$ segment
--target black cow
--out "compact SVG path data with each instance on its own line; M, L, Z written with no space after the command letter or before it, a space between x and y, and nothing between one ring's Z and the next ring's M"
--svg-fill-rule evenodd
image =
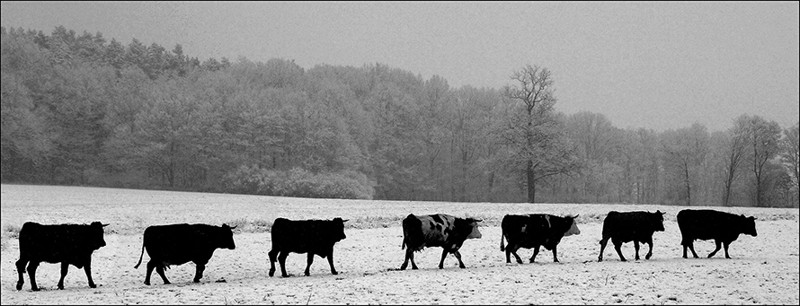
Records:
M333 248L335 243L346 238L344 231L344 222L348 221L338 217L331 220L291 220L283 218L277 218L274 222L271 229L272 248L269 254L270 264L269 277L273 276L275 272L275 261L278 260L281 266L282 277L288 277L285 267L285 262L290 252L299 253L307 253L307 265L304 274L310 276L310 267L313 262L314 255L318 255L323 258L327 258L332 274L337 276L333 261Z
M478 224L481 220L470 218L458 218L450 215L440 214L417 216L410 214L402 221L403 232L404 236L401 249L407 247L405 259L399 270L404 270L407 266L410 259L412 265L412 269L418 269L414 261L414 251L420 251L426 247L442 247L443 251L439 265L439 269L443 269L443 262L448 253L453 253L458 260L460 268L465 268L458 250L466 239L475 238L481 238L482 236L478 228Z
M552 250L554 262L559 262L557 258L557 245L563 237L567 236L581 234L575 221L576 216L569 216L563 217L547 214L530 214L528 215L505 215L501 224L502 231L500 249L501 251L505 251L507 263L511 263L510 256L512 253L516 259L517 263L521 264L523 262L516 252L520 247L529 249L534 247L534 252L528 262L533 263L539 251L540 246L544 246L548 250ZM504 247L504 237L508 242L508 247Z
M55 263L61 263L61 275L58 285L58 289L64 290L63 282L70 264L78 268L83 268L87 277L90 288L97 288L91 277L91 257L92 253L105 245L103 227L109 225L96 222L89 224L64 224L44 225L33 222L25 222L19 233L19 240L20 258L16 263L19 278L15 288L20 291L24 283L23 275L26 265L31 284L31 290L35 291L39 290L35 280L35 273L40 262Z
M657 231L664 231L663 220L664 213L659 211L653 213L641 211L629 212L622 212L612 211L607 214L603 224L602 237L600 243L601 247L598 261L602 261L603 257L603 252L610 237L619 256L621 261L626 261L621 251L621 247L622 243L633 241L635 249L635 259L639 261L639 242L649 244L649 250L645 257L647 259L651 258L653 245L652 238L653 233Z
M219 226L203 224L183 224L158 225L150 226L145 229L142 250L139 261L133 268L138 268L142 261L145 248L150 258L148 263L144 284L150 285L150 277L154 267L165 284L170 284L164 273L165 268L169 268L170 265L180 265L192 261L196 266L196 272L193 282L198 283L202 277L206 265L217 248L235 249L235 245L232 230L236 227L230 227L226 224Z
M683 258L687 258L687 248L691 250L694 258L698 258L693 246L694 240L698 239L705 240L714 239L716 244L716 249L707 256L709 258L713 257L720 249L724 244L725 258L730 259L728 249L731 242L736 240L740 234L746 234L754 237L757 236L755 224L755 217L749 217L713 210L691 210L687 209L680 211L677 215L677 220L682 236Z

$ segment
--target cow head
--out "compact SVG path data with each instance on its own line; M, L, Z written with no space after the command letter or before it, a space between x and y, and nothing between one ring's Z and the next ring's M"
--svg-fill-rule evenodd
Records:
M332 220L333 224L333 232L332 234L336 242L345 239L346 237L345 233L344 232L344 222L346 222L349 220L338 217Z
M567 216L565 217L568 221L571 224L569 228L564 234L564 236L576 235L580 234L580 230L577 226L576 218L577 220L578 215L574 216Z
M104 240L104 231L103 227L104 227L110 224L103 224L100 222L96 221L89 224L89 234L88 241L90 246L95 250L100 248L106 246L106 242Z
M756 218L752 216L748 217L741 215L741 217L744 221L742 227L742 229L743 233L755 237L757 236L757 230L756 232L755 222Z
M663 219L665 212L661 212L658 209L655 213L651 213L652 219L651 218L654 231L664 231Z
M223 224L218 232L216 239L220 246L220 247L230 249L235 249L235 243L233 237L232 230L236 228L236 226L232 227L228 226L227 224Z
M477 239L482 237L482 235L479 230L478 227L478 223L483 221L479 219L469 218L467 218L466 220L468 225L470 229L469 233L466 238L469 239L473 238Z

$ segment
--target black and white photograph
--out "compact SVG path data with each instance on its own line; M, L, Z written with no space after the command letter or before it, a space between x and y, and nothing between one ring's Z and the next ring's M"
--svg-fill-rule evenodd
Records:
M514 1L468 2L388 1L258 2L220 1L0 1L1 140L0 145L0 305L58 304L259 305L471 305L475 304L800 305L800 135L800 4L787 1L722 2Z

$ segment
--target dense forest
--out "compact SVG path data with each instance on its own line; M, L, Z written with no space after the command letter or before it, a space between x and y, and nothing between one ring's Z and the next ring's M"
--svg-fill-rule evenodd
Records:
M202 191L308 197L476 202L631 203L725 206L798 207L798 125L782 128L774 121L747 114L732 119L728 130L710 132L701 124L664 131L615 128L603 114L584 112L567 115L557 111L552 79L547 68L538 66L509 67L510 77L505 88L450 87L441 76L424 79L420 75L378 63L357 67L320 64L307 70L284 58L255 63L245 58L200 60L184 53L180 44L169 50L153 42L148 46L134 38L128 45L93 34L56 27L49 36L42 31L2 28L2 182Z

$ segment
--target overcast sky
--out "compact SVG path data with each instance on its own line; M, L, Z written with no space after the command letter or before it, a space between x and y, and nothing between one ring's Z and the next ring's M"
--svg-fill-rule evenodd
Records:
M777 121L784 129L798 122L800 52L798 2L528 2L439 2L325 2L196 2L2 2L2 26L41 30L49 35L58 24L77 32L102 33L107 40L114 38L126 45L135 37L146 45L156 43L170 50L181 43L185 54L201 59L226 57L235 62L240 56L264 62L271 58L292 59L306 69L322 64L360 67L369 63L381 63L429 78L434 74L444 77L452 87L469 86L498 88L510 83L510 74L528 63L551 69L558 110L568 114L583 110L605 114L617 128L650 128L660 131L691 126L695 122L702 123L712 131L727 129L735 117L746 113Z

